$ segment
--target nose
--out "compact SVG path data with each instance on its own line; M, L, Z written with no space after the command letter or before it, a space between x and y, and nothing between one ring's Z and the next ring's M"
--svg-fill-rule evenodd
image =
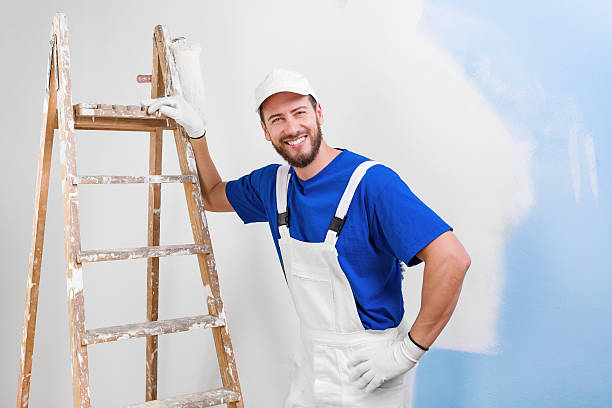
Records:
M296 135L299 133L301 128L298 120L294 118L290 117L286 120L285 125L285 133L288 135Z

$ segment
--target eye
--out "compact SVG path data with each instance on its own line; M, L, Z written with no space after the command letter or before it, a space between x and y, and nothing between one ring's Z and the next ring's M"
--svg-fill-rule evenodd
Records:
M304 114L307 112L303 110L301 110L296 113L299 115Z
M278 117L274 118L271 122L272 123L276 123L282 119Z

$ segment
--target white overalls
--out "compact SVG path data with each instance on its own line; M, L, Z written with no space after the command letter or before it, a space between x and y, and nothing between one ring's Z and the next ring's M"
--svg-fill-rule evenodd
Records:
M300 241L290 237L288 225L289 219L287 208L287 190L290 177L289 166L280 166L277 171L276 192L280 237L279 244L288 285L300 321L301 339L297 352L293 378L284 407L289 408L402 408L404 399L404 375L383 383L380 388L369 394L357 388L349 381L347 362L353 351L360 348L387 347L405 334L399 327L382 330L365 330L358 315L353 293L345 274L340 266L335 245L344 220L357 186L368 169L377 162L367 161L358 166L352 175L342 197L324 242L314 243Z

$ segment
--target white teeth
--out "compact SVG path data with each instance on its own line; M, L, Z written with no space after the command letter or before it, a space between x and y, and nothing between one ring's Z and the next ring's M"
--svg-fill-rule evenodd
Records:
M296 145L302 142L305 138L305 136L302 137L294 141L286 142L291 145Z

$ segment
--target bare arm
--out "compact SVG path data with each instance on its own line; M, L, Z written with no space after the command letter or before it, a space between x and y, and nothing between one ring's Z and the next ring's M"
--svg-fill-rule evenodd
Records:
M465 274L470 264L470 259L464 248L451 231L447 231L438 237L416 255L425 262L421 307L418 315L410 331L410 335L388 347L357 350L348 361L349 377L358 388L371 392L378 388L384 382L408 371L414 367L425 352L422 347L428 348L436 339L449 320L456 306Z
M415 342L424 347L429 347L435 340L449 321L457 303L464 278L471 261L469 256L462 245L451 231L447 231L434 240L417 254L418 258L425 262L421 304L419 313L410 331L411 335Z
M206 137L196 139L189 139L192 145L194 150L202 192L204 203L206 210L216 212L229 212L234 211L226 196L225 189L227 182L223 182L210 156L207 144Z

